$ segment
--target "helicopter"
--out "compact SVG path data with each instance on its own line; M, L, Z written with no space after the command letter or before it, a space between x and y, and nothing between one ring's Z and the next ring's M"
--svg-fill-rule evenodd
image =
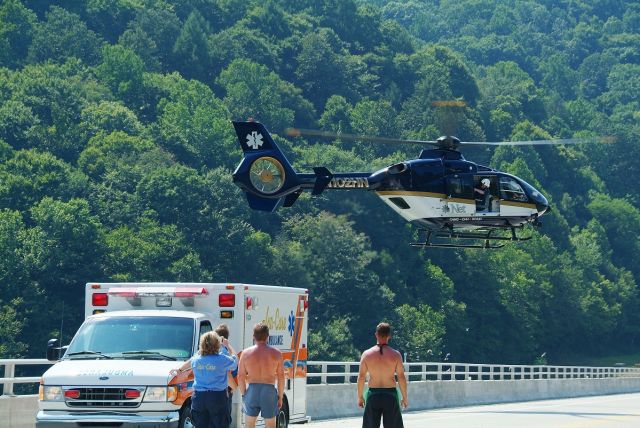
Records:
M244 191L251 209L273 212L280 206L290 207L306 189L316 196L327 190L373 190L386 204L407 221L415 225L426 234L423 239L409 245L422 247L469 248L499 248L505 245L498 241L527 241L533 236L519 237L517 231L528 224L539 227L539 218L550 211L550 204L543 194L521 178L466 160L458 148L470 145L548 145L581 143L584 139L570 139L505 142L463 142L452 136L443 136L434 141L410 140L399 140L383 137L369 137L312 130L290 129L286 133L294 137L303 135L321 137L373 141L387 143L417 144L434 147L422 150L417 158L393 164L373 172L348 172L334 173L322 166L312 168L314 173L299 173L294 170L263 124L251 120L232 122L244 155L233 174L233 181Z

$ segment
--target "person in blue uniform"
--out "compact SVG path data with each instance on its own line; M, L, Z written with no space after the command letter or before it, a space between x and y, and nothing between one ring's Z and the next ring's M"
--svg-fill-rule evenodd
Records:
M192 369L194 374L194 392L191 399L191 411L194 424L197 428L228 428L230 423L228 408L228 371L236 369L238 361L236 353L226 339L222 339L217 333L210 331L201 336L199 344L199 352L181 366L177 371L184 371ZM221 347L225 347L230 355L225 355L220 352Z

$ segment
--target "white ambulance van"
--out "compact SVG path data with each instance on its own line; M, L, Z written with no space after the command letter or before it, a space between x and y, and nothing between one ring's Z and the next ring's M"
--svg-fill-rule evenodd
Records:
M85 320L68 346L61 347L57 339L49 340L46 358L58 362L45 372L41 380L38 413L36 419L36 428L91 427L112 427L133 428L170 427L189 428L193 426L190 413L190 398L192 393L193 375L191 370L171 377L170 372L198 351L199 336L225 322L229 326L231 344L238 351L252 345L253 326L260 321L267 323L270 329L269 344L282 351L285 370L285 399L277 418L278 428L286 427L289 422L307 422L306 401L308 294L306 289L246 284L188 283L87 283L86 288ZM232 428L244 427L240 393L233 395Z

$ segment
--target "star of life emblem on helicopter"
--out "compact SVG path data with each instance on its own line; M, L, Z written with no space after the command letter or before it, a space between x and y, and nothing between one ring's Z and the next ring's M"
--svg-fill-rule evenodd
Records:
M246 142L247 146L253 149L257 149L261 146L263 145L263 140L262 142L263 137L261 134L256 131L251 132L253 133L247 135L247 140Z

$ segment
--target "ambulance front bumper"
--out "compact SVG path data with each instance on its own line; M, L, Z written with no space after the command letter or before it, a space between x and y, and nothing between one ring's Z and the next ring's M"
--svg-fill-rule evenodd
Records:
M76 412L52 411L40 410L36 417L36 428L78 428L84 426L116 427L121 428L177 428L179 424L179 411L174 411L166 413L155 412L148 412L143 414L107 412Z

